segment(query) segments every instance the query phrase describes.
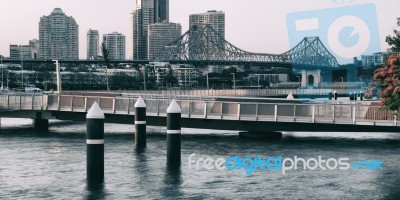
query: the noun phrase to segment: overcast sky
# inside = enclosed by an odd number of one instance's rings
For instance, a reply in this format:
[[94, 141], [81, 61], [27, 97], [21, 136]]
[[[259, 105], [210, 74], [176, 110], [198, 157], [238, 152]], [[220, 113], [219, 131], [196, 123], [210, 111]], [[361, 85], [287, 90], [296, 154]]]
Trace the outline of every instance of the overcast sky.
[[[359, 4], [374, 3], [376, 6], [381, 49], [386, 50], [385, 36], [391, 34], [396, 24], [396, 18], [400, 16], [398, 9], [400, 5], [400, 1], [395, 0], [282, 0], [170, 0], [170, 21], [182, 24], [184, 33], [188, 28], [189, 14], [206, 12], [208, 10], [223, 10], [226, 15], [226, 39], [235, 45], [247, 51], [267, 53], [281, 53], [286, 51], [290, 48], [286, 16], [291, 13], [309, 11], [330, 8], [337, 8], [340, 16], [340, 8], [348, 6], [354, 6]], [[8, 0], [0, 0], [1, 9], [0, 14], [1, 23], [0, 36], [0, 55], [9, 56], [9, 44], [16, 44], [20, 45], [27, 44], [29, 39], [38, 38], [38, 24], [41, 16], [50, 14], [55, 7], [59, 7], [69, 16], [73, 16], [79, 25], [79, 42], [80, 58], [86, 58], [86, 33], [89, 28], [99, 30], [100, 35], [114, 31], [121, 32], [129, 38], [130, 32], [130, 14], [135, 8], [136, 0]], [[321, 31], [325, 35], [327, 31]]]

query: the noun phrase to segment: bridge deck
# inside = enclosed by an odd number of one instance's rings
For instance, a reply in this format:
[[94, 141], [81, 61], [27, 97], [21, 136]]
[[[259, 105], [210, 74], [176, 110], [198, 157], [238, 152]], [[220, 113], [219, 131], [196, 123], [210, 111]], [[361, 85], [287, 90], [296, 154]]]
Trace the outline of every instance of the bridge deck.
[[[333, 132], [338, 131], [342, 132], [351, 131], [384, 132], [399, 132], [397, 117], [390, 112], [379, 107], [375, 102], [352, 102], [342, 103], [338, 102], [328, 103], [306, 103], [302, 102], [280, 103], [234, 102], [207, 100], [199, 100], [177, 99], [182, 111], [183, 127], [214, 129], [258, 131], [269, 130], [292, 131], [328, 131]], [[0, 109], [7, 112], [0, 113], [1, 117], [16, 117], [35, 118], [30, 115], [20, 113], [35, 112], [48, 112], [47, 118], [51, 118], [75, 120], [85, 120], [85, 113], [96, 100], [106, 115], [106, 121], [116, 123], [133, 123], [135, 98], [129, 98], [120, 96], [112, 97], [69, 95], [28, 95], [16, 94], [14, 95], [0, 95]], [[166, 111], [172, 99], [145, 99], [147, 107], [148, 125], [154, 125], [165, 126]]]

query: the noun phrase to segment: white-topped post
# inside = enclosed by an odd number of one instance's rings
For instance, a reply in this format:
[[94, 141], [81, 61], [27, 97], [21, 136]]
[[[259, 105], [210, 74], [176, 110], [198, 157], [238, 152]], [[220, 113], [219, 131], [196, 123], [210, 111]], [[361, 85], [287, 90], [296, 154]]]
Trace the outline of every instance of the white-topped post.
[[338, 91], [334, 90], [334, 100], [337, 100], [338, 97], [337, 92]]
[[142, 148], [146, 147], [146, 105], [142, 97], [139, 97], [136, 102], [134, 106], [135, 108], [135, 117], [134, 115], [135, 121], [134, 120], [135, 127], [135, 142], [136, 148]]
[[86, 136], [87, 156], [87, 179], [90, 180], [103, 181], [104, 177], [104, 121], [105, 117], [103, 112], [99, 106], [97, 102], [94, 102], [92, 106], [88, 112], [86, 116], [87, 130]]
[[167, 164], [170, 165], [176, 166], [180, 166], [181, 160], [181, 109], [175, 99], [173, 99], [167, 110]]

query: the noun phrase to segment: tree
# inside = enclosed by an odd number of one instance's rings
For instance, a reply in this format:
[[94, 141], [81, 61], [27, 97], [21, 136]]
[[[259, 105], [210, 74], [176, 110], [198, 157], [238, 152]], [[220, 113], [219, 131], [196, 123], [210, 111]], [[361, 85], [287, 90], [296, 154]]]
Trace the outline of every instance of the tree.
[[379, 95], [378, 84], [375, 82], [371, 82], [370, 84], [369, 82], [368, 88], [365, 92], [364, 97], [366, 99], [373, 99], [374, 97], [378, 97]]
[[[394, 36], [390, 36], [390, 35], [386, 37], [386, 42], [391, 46], [391, 50], [394, 52], [400, 52], [400, 30], [395, 29], [393, 30]], [[397, 18], [397, 23], [398, 29], [400, 26], [400, 18]]]
[[[395, 56], [390, 56], [387, 62], [381, 67], [375, 70], [373, 79], [377, 83], [381, 90], [380, 94], [381, 100], [381, 105], [390, 110], [397, 112], [400, 107], [400, 77], [399, 79], [400, 71], [400, 55]], [[394, 36], [386, 36], [386, 42], [391, 46], [391, 50], [397, 52], [400, 50], [400, 33], [398, 30], [394, 30]], [[400, 28], [400, 19], [399, 17], [397, 24]]]
[[381, 105], [389, 109], [394, 111], [398, 111], [400, 107], [400, 81], [399, 77], [400, 73], [400, 56], [391, 56], [386, 64], [382, 67], [378, 69], [374, 72], [374, 79], [378, 84], [381, 88], [381, 94], [380, 92], [381, 100]]
[[103, 58], [104, 63], [106, 67], [106, 77], [107, 91], [109, 91], [110, 90], [109, 85], [108, 74], [109, 58], [109, 51], [106, 46], [105, 42], [103, 41], [102, 45], [101, 46], [101, 50]]
[[169, 84], [172, 86], [178, 83], [178, 80], [177, 79], [173, 74], [172, 72], [171, 69], [167, 75], [166, 74], [164, 80], [167, 86]]
[[231, 67], [227, 69], [223, 69], [221, 73], [223, 77], [228, 77], [232, 76], [231, 73], [237, 74], [235, 73], [237, 73], [237, 69], [235, 67]]

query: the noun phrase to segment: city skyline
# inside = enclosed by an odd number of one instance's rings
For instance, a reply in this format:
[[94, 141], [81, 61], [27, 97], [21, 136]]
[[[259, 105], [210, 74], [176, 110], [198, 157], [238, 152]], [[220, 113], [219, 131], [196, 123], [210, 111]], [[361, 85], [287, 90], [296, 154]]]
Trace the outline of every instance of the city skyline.
[[[393, 32], [398, 15], [395, 11], [396, 5], [400, 5], [399, 1], [389, 0], [384, 2], [376, 1], [356, 1], [342, 4], [333, 2], [329, 0], [305, 0], [301, 2], [279, 1], [253, 0], [251, 4], [243, 4], [238, 0], [221, 0], [217, 1], [205, 0], [177, 0], [169, 2], [170, 17], [169, 21], [182, 24], [182, 33], [188, 30], [189, 14], [203, 13], [209, 10], [220, 10], [226, 13], [226, 40], [242, 49], [253, 52], [270, 53], [281, 53], [289, 50], [289, 43], [286, 20], [286, 15], [293, 12], [314, 10], [367, 3], [376, 3], [378, 22], [381, 50], [386, 50], [385, 37]], [[38, 39], [38, 23], [41, 16], [49, 14], [54, 8], [59, 7], [69, 16], [73, 16], [79, 25], [79, 58], [86, 58], [86, 32], [90, 29], [99, 30], [99, 35], [116, 31], [128, 36], [130, 35], [130, 14], [135, 9], [136, 1], [132, 0], [122, 0], [117, 3], [103, 0], [95, 1], [88, 1], [84, 2], [73, 0], [67, 2], [61, 1], [39, 0], [41, 1], [19, 3], [15, 2], [3, 3], [5, 12], [0, 13], [0, 17], [12, 19], [3, 23], [4, 28], [0, 36], [0, 55], [9, 57], [9, 44], [26, 45], [30, 39]], [[20, 17], [20, 13], [24, 13], [24, 17]], [[82, 6], [77, 8], [77, 3]]]

